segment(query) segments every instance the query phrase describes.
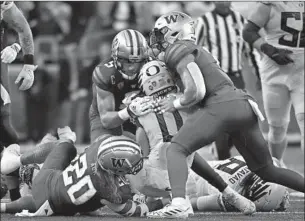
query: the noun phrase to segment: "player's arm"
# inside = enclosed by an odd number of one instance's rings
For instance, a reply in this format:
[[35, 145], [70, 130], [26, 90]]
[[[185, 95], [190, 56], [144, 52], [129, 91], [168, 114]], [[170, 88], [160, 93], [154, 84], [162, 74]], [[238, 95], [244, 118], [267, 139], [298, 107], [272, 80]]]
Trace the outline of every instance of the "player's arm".
[[271, 3], [260, 3], [260, 2], [254, 5], [256, 6], [251, 10], [251, 15], [249, 16], [249, 20], [247, 24], [243, 27], [243, 37], [245, 41], [265, 54], [273, 60], [280, 65], [285, 65], [289, 63], [293, 63], [293, 60], [288, 56], [293, 52], [286, 49], [281, 49], [267, 43], [263, 37], [259, 34], [259, 30], [266, 25], [269, 20], [270, 13], [271, 9]]
[[124, 111], [128, 111], [124, 109], [119, 112], [115, 111], [115, 99], [113, 93], [110, 92], [102, 89], [97, 86], [96, 87], [97, 97], [97, 101], [98, 109], [101, 121], [102, 124], [104, 128], [109, 129], [115, 128], [123, 124], [123, 122], [124, 122], [130, 118], [129, 114], [124, 112]]
[[1, 203], [1, 213], [7, 213], [14, 214], [22, 211], [23, 210], [27, 210], [30, 212], [35, 212], [36, 210], [36, 208], [34, 200], [32, 195], [26, 195], [19, 199], [18, 200], [6, 203]]
[[206, 93], [206, 88], [204, 79], [200, 69], [196, 63], [194, 61], [194, 56], [190, 54], [183, 59], [181, 59], [177, 66], [177, 71], [183, 83], [184, 89], [183, 95], [174, 100], [173, 104], [176, 109], [179, 109], [190, 106], [197, 103], [203, 99]]
[[24, 53], [24, 57], [25, 63], [32, 64], [33, 64], [34, 46], [33, 38], [31, 30], [29, 25], [26, 19], [22, 13], [17, 7], [14, 3], [8, 10], [4, 11], [3, 16], [3, 20], [8, 24], [10, 28], [14, 29], [18, 34], [21, 47]]
[[158, 210], [162, 208], [167, 204], [168, 204], [170, 199], [167, 198], [163, 199], [159, 199], [155, 201], [144, 203], [140, 203], [140, 204], [129, 199], [126, 203], [122, 204], [114, 204], [107, 201], [105, 202], [101, 202], [106, 205], [112, 210], [117, 213], [123, 216], [136, 217], [142, 217], [146, 215], [146, 213], [153, 211]]

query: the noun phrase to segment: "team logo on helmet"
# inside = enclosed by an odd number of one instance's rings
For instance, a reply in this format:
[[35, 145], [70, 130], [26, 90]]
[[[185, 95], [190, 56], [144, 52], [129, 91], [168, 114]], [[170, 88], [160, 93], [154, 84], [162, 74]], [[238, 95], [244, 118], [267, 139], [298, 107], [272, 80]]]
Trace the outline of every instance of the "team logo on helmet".
[[113, 167], [118, 168], [122, 168], [126, 160], [125, 158], [111, 158], [112, 163]]

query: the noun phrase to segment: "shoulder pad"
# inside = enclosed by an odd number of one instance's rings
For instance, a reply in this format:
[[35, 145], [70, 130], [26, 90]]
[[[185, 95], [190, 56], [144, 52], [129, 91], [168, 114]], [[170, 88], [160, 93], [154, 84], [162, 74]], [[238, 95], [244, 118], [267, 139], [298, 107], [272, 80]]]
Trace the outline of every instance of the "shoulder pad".
[[112, 77], [116, 70], [113, 64], [113, 62], [109, 62], [109, 60], [107, 60], [102, 62], [98, 65], [97, 65], [93, 72], [92, 79], [93, 82], [100, 88], [104, 90], [110, 90], [111, 86], [113, 83]]
[[176, 67], [181, 60], [182, 59], [193, 52], [195, 48], [194, 48], [192, 44], [187, 44], [189, 43], [184, 41], [181, 41], [177, 42], [168, 47], [166, 51], [165, 52], [165, 62], [167, 65], [171, 70], [175, 70], [176, 68]]

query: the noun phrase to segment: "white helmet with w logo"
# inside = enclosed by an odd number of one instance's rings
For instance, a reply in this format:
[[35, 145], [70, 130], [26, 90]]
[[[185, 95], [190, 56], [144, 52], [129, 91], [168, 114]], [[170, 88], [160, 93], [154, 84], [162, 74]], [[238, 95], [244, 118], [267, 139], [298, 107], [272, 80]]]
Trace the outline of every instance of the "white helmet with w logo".
[[158, 48], [159, 50], [163, 50], [167, 48], [169, 44], [173, 44], [176, 40], [189, 40], [196, 41], [195, 34], [194, 21], [190, 16], [184, 13], [175, 11], [163, 15], [156, 20], [154, 28], [150, 35], [150, 46]]
[[142, 169], [143, 165], [143, 159], [142, 152], [140, 146], [136, 142], [131, 139], [127, 137], [122, 135], [123, 136], [110, 136], [102, 141], [99, 146], [98, 151], [97, 159], [98, 163], [102, 169], [118, 175], [132, 174], [136, 174]]
[[140, 68], [147, 62], [148, 58], [148, 45], [146, 40], [144, 36], [138, 31], [130, 29], [126, 29], [118, 33], [113, 40], [112, 44], [112, 48], [111, 55], [114, 60], [115, 67], [122, 75], [126, 79], [132, 80], [136, 77], [139, 72]]

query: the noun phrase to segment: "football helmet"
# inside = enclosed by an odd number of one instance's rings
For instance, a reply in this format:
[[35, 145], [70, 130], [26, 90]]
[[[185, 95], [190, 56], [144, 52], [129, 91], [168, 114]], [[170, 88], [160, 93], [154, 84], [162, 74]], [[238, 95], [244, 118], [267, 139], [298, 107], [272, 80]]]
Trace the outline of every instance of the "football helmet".
[[120, 32], [115, 36], [113, 40], [112, 45], [111, 55], [114, 61], [114, 64], [116, 68], [122, 75], [125, 79], [131, 80], [135, 79], [140, 70], [141, 67], [147, 62], [148, 58], [148, 45], [146, 40], [144, 36], [139, 32], [131, 29], [127, 29]]
[[150, 39], [149, 44], [151, 48], [156, 48], [160, 51], [164, 51], [168, 46], [178, 40], [190, 40], [195, 42], [196, 38], [195, 35], [194, 20], [188, 15], [184, 13], [176, 11], [174, 11], [161, 16], [158, 18], [155, 24], [154, 28], [150, 34]]
[[136, 142], [129, 138], [125, 136], [111, 136], [102, 141], [99, 146], [98, 150], [98, 154], [97, 158], [99, 166], [104, 170], [112, 173], [117, 175], [136, 174], [142, 169], [143, 165], [143, 157], [142, 152], [140, 146]]
[[[263, 181], [261, 178], [254, 174], [253, 175], [253, 176], [245, 183], [244, 196], [254, 202], [258, 211], [264, 211], [283, 210], [287, 209], [287, 207], [289, 204], [289, 194], [287, 188], [278, 184]], [[286, 208], [283, 208], [284, 205]]]
[[150, 96], [157, 96], [155, 97], [163, 96], [177, 88], [171, 74], [167, 68], [164, 62], [155, 60], [154, 60], [145, 64], [142, 68], [139, 75], [139, 80], [140, 86], [145, 95]]

